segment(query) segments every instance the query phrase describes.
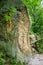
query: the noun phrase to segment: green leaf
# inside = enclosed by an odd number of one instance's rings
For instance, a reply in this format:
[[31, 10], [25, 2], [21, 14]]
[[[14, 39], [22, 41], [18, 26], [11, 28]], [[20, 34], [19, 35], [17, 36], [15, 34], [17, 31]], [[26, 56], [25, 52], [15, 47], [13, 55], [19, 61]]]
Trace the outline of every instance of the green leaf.
[[7, 14], [4, 15], [4, 20], [7, 21], [8, 21], [12, 18]]

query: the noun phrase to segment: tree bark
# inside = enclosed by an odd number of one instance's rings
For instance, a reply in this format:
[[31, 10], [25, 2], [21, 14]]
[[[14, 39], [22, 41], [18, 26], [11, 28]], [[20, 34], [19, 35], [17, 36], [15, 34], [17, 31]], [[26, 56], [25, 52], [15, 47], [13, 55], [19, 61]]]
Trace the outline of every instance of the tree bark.
[[27, 55], [32, 52], [31, 51], [29, 36], [29, 29], [30, 23], [29, 19], [26, 8], [22, 8], [21, 12], [20, 13], [19, 21], [18, 26], [19, 38], [18, 37], [19, 41], [19, 46], [23, 52], [23, 53]]
[[[10, 23], [10, 27], [9, 24], [7, 24], [7, 33], [6, 34], [7, 34], [7, 37], [10, 41], [11, 42], [11, 45], [9, 43], [8, 44], [6, 43], [7, 50], [9, 54], [9, 50], [11, 53], [12, 56], [15, 56], [15, 54], [17, 54], [17, 57], [19, 60], [24, 60], [25, 58], [24, 57], [27, 56], [31, 54], [31, 46], [30, 46], [30, 39], [29, 39], [30, 20], [29, 20], [29, 16], [28, 15], [26, 6], [21, 2], [21, 0], [20, 1], [19, 0], [13, 0], [13, 3], [15, 3], [15, 5], [14, 4], [12, 4], [12, 0], [10, 1], [10, 4], [8, 0], [7, 5], [9, 5], [9, 6], [12, 5], [12, 6], [15, 6], [16, 9], [17, 9], [17, 11], [11, 21], [11, 19], [9, 23]], [[13, 20], [13, 19], [15, 19]], [[12, 21], [14, 21], [12, 22]], [[14, 23], [12, 24], [12, 23]], [[14, 34], [12, 35], [12, 34]], [[11, 42], [12, 41], [12, 42]]]

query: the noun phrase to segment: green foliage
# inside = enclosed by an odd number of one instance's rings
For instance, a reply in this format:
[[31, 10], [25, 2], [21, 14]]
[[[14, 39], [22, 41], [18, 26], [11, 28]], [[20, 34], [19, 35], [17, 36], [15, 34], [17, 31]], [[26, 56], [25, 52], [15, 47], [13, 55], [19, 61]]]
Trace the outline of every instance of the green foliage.
[[0, 65], [4, 65], [5, 61], [5, 59], [1, 58], [0, 59]]
[[9, 10], [11, 14], [14, 14], [16, 11], [16, 9], [14, 8], [10, 8]]
[[9, 8], [8, 10], [3, 13], [2, 12], [3, 18], [1, 18], [5, 21], [7, 21], [7, 22], [11, 20], [12, 16], [16, 13], [16, 9], [14, 8]]
[[[5, 8], [0, 9], [0, 33], [1, 37], [0, 38], [2, 38], [4, 42], [5, 40], [8, 41], [9, 34], [7, 32], [7, 24], [9, 28], [10, 25], [10, 23], [11, 21], [13, 25], [12, 17], [13, 19], [16, 12], [16, 9], [12, 7], [8, 8], [7, 7]], [[11, 33], [12, 33], [12, 32], [11, 31]]]
[[3, 59], [4, 53], [4, 49], [3, 51], [2, 47], [0, 47], [0, 65], [4, 65], [5, 61], [4, 57]]
[[6, 55], [6, 54], [5, 50], [1, 47], [0, 48], [0, 65], [5, 65], [7, 63], [9, 65], [27, 65], [25, 64], [27, 63], [23, 62], [17, 60], [17, 55], [15, 55], [15, 57], [10, 56]]
[[26, 63], [24, 62], [18, 61], [16, 55], [14, 58], [10, 58], [9, 60], [9, 64], [12, 65], [26, 65]]
[[7, 21], [8, 21], [12, 18], [7, 14], [4, 15], [4, 20]]
[[34, 28], [32, 28], [34, 32], [35, 33], [42, 34], [43, 32], [43, 9], [42, 9], [38, 11], [36, 11], [36, 19], [32, 26]]
[[[40, 4], [40, 0], [22, 0], [22, 2], [26, 5], [29, 10], [31, 9], [33, 9]], [[34, 10], [30, 10], [32, 11]], [[31, 12], [31, 13], [32, 13], [33, 12]]]
[[39, 51], [39, 53], [43, 53], [43, 39], [39, 40], [36, 44], [36, 46]]

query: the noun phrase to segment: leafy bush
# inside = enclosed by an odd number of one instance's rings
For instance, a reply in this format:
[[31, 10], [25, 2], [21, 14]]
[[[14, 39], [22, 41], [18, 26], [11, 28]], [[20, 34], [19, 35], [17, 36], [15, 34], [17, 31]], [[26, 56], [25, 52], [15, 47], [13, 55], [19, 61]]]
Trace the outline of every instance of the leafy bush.
[[15, 14], [16, 10], [16, 9], [12, 7], [13, 8], [6, 9], [4, 12], [2, 8], [0, 15], [1, 13], [0, 17], [3, 17], [1, 18], [0, 19], [0, 21], [4, 21], [2, 22], [7, 21], [8, 22], [13, 18], [11, 17]]
[[1, 58], [0, 59], [0, 65], [4, 65], [5, 61], [5, 59]]
[[43, 39], [39, 40], [36, 44], [36, 46], [39, 51], [39, 53], [43, 53]]
[[9, 65], [27, 65], [25, 64], [27, 63], [23, 62], [17, 60], [17, 56], [15, 55], [14, 59], [12, 56], [8, 56], [5, 51], [5, 50], [2, 49], [4, 48], [0, 48], [0, 65], [5, 65], [7, 63]]
[[2, 47], [0, 47], [0, 65], [4, 65], [5, 61], [4, 57], [3, 59], [4, 55], [4, 51]]

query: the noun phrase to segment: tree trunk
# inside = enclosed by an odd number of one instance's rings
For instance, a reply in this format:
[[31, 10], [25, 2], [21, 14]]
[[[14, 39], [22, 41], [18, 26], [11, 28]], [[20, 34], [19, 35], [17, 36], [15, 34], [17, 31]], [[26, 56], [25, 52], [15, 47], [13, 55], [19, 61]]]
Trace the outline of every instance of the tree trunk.
[[[9, 0], [8, 0], [7, 5], [11, 6], [9, 5], [16, 6], [14, 7], [18, 10], [17, 11], [12, 19], [12, 21], [11, 19], [8, 25], [7, 23], [7, 31], [6, 29], [7, 38], [10, 40], [11, 44], [7, 43], [6, 42], [6, 46], [8, 53], [10, 52], [12, 56], [16, 56], [14, 55], [17, 54], [17, 58], [20, 60], [24, 60], [26, 58], [23, 58], [31, 54], [31, 49], [29, 36], [30, 22], [29, 18], [26, 7], [21, 1], [22, 0], [18, 1], [20, 0], [12, 0], [15, 1], [13, 3], [16, 3], [14, 4], [16, 5], [12, 4], [12, 2], [13, 1], [11, 0], [9, 4]], [[6, 36], [5, 34], [4, 38]], [[10, 23], [10, 27], [9, 25]], [[12, 41], [12, 42], [11, 43], [11, 41]]]
[[[20, 11], [19, 16], [18, 29], [19, 36], [18, 37], [18, 45], [20, 52], [21, 52], [25, 55], [27, 56], [31, 54], [31, 48], [30, 43], [29, 34], [30, 22], [27, 11], [26, 7], [22, 7], [22, 9]], [[18, 50], [18, 52], [19, 52], [19, 51]], [[19, 53], [18, 54], [19, 56]]]

